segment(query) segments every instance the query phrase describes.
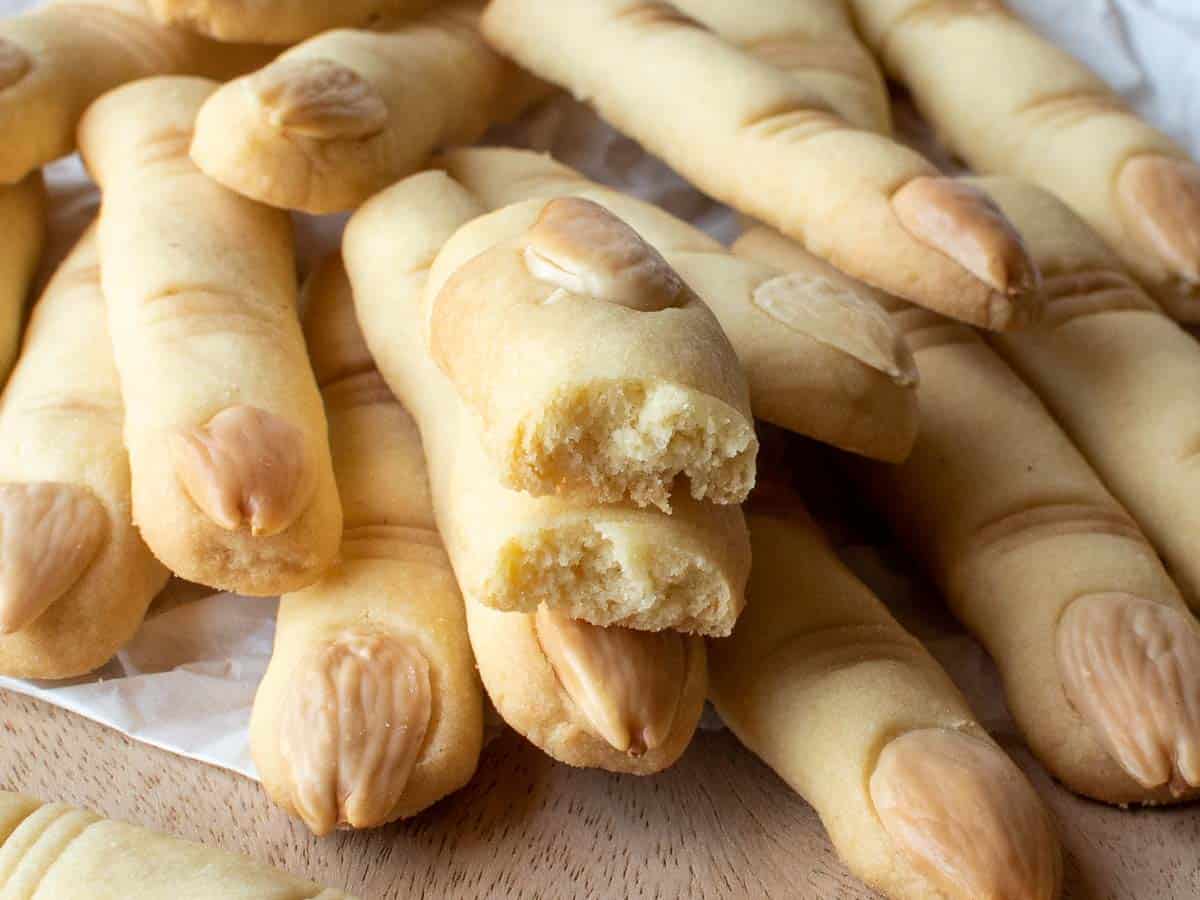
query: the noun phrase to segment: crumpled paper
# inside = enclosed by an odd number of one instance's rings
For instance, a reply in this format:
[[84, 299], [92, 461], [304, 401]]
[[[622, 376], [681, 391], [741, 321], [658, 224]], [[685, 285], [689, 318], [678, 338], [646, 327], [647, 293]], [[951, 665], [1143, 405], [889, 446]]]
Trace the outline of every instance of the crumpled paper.
[[[0, 678], [0, 686], [54, 703], [160, 748], [255, 777], [248, 741], [248, 723], [255, 690], [268, 662], [274, 631], [275, 601], [216, 594], [175, 581], [155, 603], [137, 636], [111, 663], [90, 676], [62, 684]], [[1043, 32], [1087, 62], [1150, 119], [1200, 157], [1200, 75], [1200, 4], [1195, 0], [1010, 0], [1011, 5]], [[488, 141], [545, 150], [592, 177], [652, 201], [727, 242], [738, 234], [737, 216], [694, 189], [632, 141], [612, 131], [581, 105], [563, 96], [542, 106], [521, 122], [495, 131]], [[1018, 739], [1003, 702], [995, 669], [980, 649], [930, 601], [933, 592], [905, 575], [886, 549], [853, 545], [842, 552], [849, 563], [915, 634], [922, 638], [964, 691], [982, 722], [1003, 742]], [[43, 281], [97, 211], [98, 197], [76, 158], [53, 163], [45, 172], [54, 200], [51, 247], [43, 266]], [[295, 217], [301, 274], [337, 243], [346, 217]], [[35, 5], [35, 0], [0, 0], [0, 14], [10, 14]]]

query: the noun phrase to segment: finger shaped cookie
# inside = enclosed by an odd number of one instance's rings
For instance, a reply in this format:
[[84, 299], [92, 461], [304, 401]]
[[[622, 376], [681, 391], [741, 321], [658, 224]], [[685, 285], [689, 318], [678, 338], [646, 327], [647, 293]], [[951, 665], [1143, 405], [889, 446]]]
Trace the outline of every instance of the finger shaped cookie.
[[720, 35], [725, 40], [778, 69], [795, 73], [802, 83], [811, 84], [843, 119], [855, 126], [885, 134], [891, 131], [890, 103], [884, 79], [872, 55], [857, 35], [846, 3], [826, 0], [791, 0], [740, 6], [721, 0], [674, 0], [672, 6]]
[[90, 109], [79, 132], [81, 149], [104, 194], [99, 233], [102, 278], [115, 357], [126, 409], [125, 437], [132, 468], [134, 518], [149, 546], [177, 575], [211, 586], [257, 596], [296, 590], [315, 581], [336, 553], [342, 517], [329, 456], [326, 422], [297, 317], [291, 225], [287, 216], [238, 196], [203, 176], [186, 157], [194, 115], [216, 85], [203, 79], [161, 78], [142, 81], [110, 93]]
[[426, 350], [424, 292], [430, 263], [455, 231], [484, 212], [476, 200], [443, 172], [415, 175], [373, 199], [351, 219], [343, 246], [361, 326], [383, 376], [421, 426], [437, 519], [464, 594], [498, 610], [532, 612], [544, 602], [555, 611], [599, 625], [623, 625], [645, 630], [673, 629], [708, 634], [727, 634], [740, 611], [749, 562], [748, 542], [739, 508], [697, 502], [681, 491], [672, 496], [672, 516], [626, 503], [601, 505], [530, 495], [504, 488], [482, 447], [476, 421]]
[[910, 450], [917, 430], [916, 372], [908, 348], [892, 327], [874, 292], [813, 258], [806, 271], [787, 272], [731, 255], [723, 246], [690, 225], [649, 204], [592, 183], [573, 170], [537, 153], [504, 149], [462, 149], [444, 155], [438, 163], [493, 209], [516, 203], [574, 197], [602, 205], [645, 237], [713, 311], [745, 369], [755, 415], [774, 424], [856, 453], [890, 461], [902, 460]]
[[1025, 777], [980, 726], [958, 690], [925, 649], [842, 564], [804, 510], [794, 499], [768, 485], [757, 490], [747, 511], [755, 560], [747, 609], [732, 638], [710, 641], [711, 695], [720, 715], [742, 742], [816, 808], [841, 858], [856, 875], [891, 898], [972, 900], [983, 897], [1055, 898], [1061, 881], [1060, 853], [1051, 818]]
[[[421, 306], [432, 259], [453, 233], [483, 211], [468, 193], [440, 172], [411, 178], [370, 202], [351, 222], [345, 243], [360, 321], [386, 380], [411, 403], [422, 428], [435, 512], [465, 597], [469, 634], [481, 678], [497, 711], [512, 727], [550, 755], [567, 764], [641, 774], [659, 771], [674, 762], [686, 747], [701, 715], [707, 683], [703, 641], [671, 631], [651, 632], [599, 626], [571, 618], [580, 608], [599, 618], [615, 614], [643, 623], [680, 622], [701, 596], [723, 605], [728, 592], [736, 590], [738, 607], [750, 560], [735, 526], [742, 525], [740, 511], [678, 500], [674, 516], [612, 506], [576, 507], [548, 498], [537, 499], [499, 487], [452, 387], [422, 348]], [[502, 580], [515, 601], [527, 590], [543, 605], [522, 612], [500, 611], [485, 592]], [[476, 573], [486, 566], [496, 573], [481, 583]], [[490, 536], [499, 551], [480, 541]], [[634, 602], [644, 611], [629, 615]]]
[[756, 443], [746, 380], [734, 351], [708, 307], [637, 232], [600, 205], [577, 197], [521, 202], [463, 225], [440, 251], [431, 270], [426, 299], [429, 352], [482, 423], [483, 443], [504, 485], [513, 489], [604, 503], [625, 499], [670, 511], [670, 495], [678, 477], [694, 499], [726, 504], [742, 502], [753, 486]]
[[[979, 172], [1017, 175], [1039, 184], [1065, 201], [1106, 241], [1173, 316], [1189, 321], [1200, 321], [1200, 168], [1172, 140], [1137, 117], [1101, 79], [1008, 11], [1001, 0], [932, 6], [919, 0], [852, 0], [864, 34], [891, 74], [907, 85], [920, 109], [954, 151]], [[982, 78], [980, 73], [1002, 70], [1005, 78]]]
[[208, 175], [239, 192], [273, 206], [319, 213], [351, 209], [396, 180], [419, 169], [437, 148], [477, 140], [490, 124], [516, 115], [548, 90], [487, 46], [478, 31], [479, 2], [456, 2], [383, 32], [342, 30], [321, 35], [293, 49], [268, 66], [217, 91], [200, 113], [191, 152], [194, 160]]
[[1016, 233], [987, 199], [959, 182], [941, 177], [926, 159], [883, 136], [844, 119], [829, 82], [796, 69], [784, 70], [727, 42], [666, 3], [599, 0], [546, 5], [535, 0], [494, 0], [485, 13], [482, 26], [488, 39], [531, 71], [591, 101], [603, 117], [660, 157], [706, 193], [799, 239], [815, 254], [863, 281], [941, 312], [989, 329], [1019, 327], [1036, 316], [1036, 276]]
[[419, 11], [430, 4], [432, 0], [304, 0], [270, 0], [248, 4], [237, 0], [148, 0], [149, 8], [161, 22], [194, 31], [219, 40], [276, 44], [295, 43], [333, 28], [348, 27], [364, 28], [377, 23], [382, 17], [409, 14]]
[[[1109, 803], [1169, 803], [1196, 796], [1200, 783], [1200, 629], [1148, 542], [1039, 401], [1012, 370], [970, 329], [896, 302], [893, 315], [906, 332], [922, 374], [922, 429], [911, 458], [900, 466], [872, 465], [846, 458], [858, 484], [940, 586], [957, 617], [982, 642], [1000, 669], [1009, 708], [1038, 759], [1072, 790]], [[781, 262], [799, 250], [777, 236], [773, 245], [764, 237], [743, 249]]]
[[308, 283], [305, 331], [329, 422], [334, 466], [346, 519], [338, 562], [314, 585], [281, 598], [272, 660], [257, 693], [251, 727], [253, 757], [269, 794], [321, 836], [339, 825], [363, 829], [415, 814], [464, 785], [475, 772], [482, 739], [482, 695], [467, 634], [462, 599], [434, 523], [417, 428], [381, 380], [358, 329], [348, 282], [339, 260], [333, 258], [317, 270]]
[[79, 676], [105, 663], [135, 632], [154, 596], [165, 584], [169, 573], [146, 548], [131, 520], [129, 462], [122, 439], [122, 400], [107, 333], [94, 230], [89, 231], [59, 268], [34, 309], [19, 362], [0, 401], [0, 673], [13, 677], [60, 678]]
[[5, 225], [5, 237], [0, 246], [0, 385], [6, 380], [17, 357], [27, 296], [37, 268], [46, 235], [46, 198], [40, 175], [33, 175], [13, 186], [0, 186], [0, 221]]
[[76, 126], [88, 105], [102, 94], [126, 82], [161, 74], [197, 74], [221, 78], [248, 71], [266, 62], [272, 53], [259, 47], [220, 44], [180, 31], [162, 27], [148, 18], [140, 0], [85, 0], [47, 4], [20, 16], [0, 20], [0, 133], [10, 136], [0, 143], [0, 184], [17, 182], [44, 164], [72, 152], [75, 147]]
[[1058, 199], [1032, 184], [1005, 177], [976, 180], [1026, 233], [1033, 256], [1044, 272], [1047, 301], [1045, 326], [1018, 339], [998, 339], [992, 343], [1034, 389], [1156, 546], [1194, 609], [1200, 601], [1200, 562], [1196, 558], [1193, 538], [1200, 526], [1193, 458], [1200, 441], [1200, 421], [1194, 399], [1200, 395], [1200, 348], [1194, 338], [1163, 314], [1093, 231]]
[[310, 900], [355, 900], [349, 895], [289, 876], [241, 856], [149, 831], [126, 823], [103, 819], [91, 812], [56, 803], [44, 804], [31, 797], [0, 791], [0, 870], [4, 873], [6, 891], [15, 897], [45, 896], [61, 900], [95, 900], [99, 898], [132, 897], [153, 900]]

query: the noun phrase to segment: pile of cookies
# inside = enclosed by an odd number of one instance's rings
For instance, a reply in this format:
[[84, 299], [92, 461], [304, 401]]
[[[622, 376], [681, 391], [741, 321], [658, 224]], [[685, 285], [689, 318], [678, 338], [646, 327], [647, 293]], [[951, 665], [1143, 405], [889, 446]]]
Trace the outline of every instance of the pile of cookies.
[[[1199, 584], [1200, 344], [1174, 321], [1200, 321], [1200, 166], [1128, 110], [1097, 78], [994, 1], [807, 0], [635, 2], [627, 0], [342, 0], [75, 0], [0, 22], [0, 364], [12, 370], [0, 404], [0, 674], [68, 678], [98, 668], [131, 637], [170, 573], [224, 591], [282, 598], [274, 654], [253, 708], [252, 749], [267, 792], [318, 834], [413, 816], [472, 779], [483, 743], [485, 698], [512, 729], [566, 764], [648, 776], [682, 755], [710, 698], [731, 730], [817, 809], [846, 865], [888, 897], [1055, 898], [1063, 869], [1052, 817], [934, 659], [845, 566], [802, 500], [806, 482], [844, 477], [882, 517], [1000, 667], [1008, 705], [1036, 757], [1067, 788], [1109, 804], [1175, 804], [1200, 794]], [[752, 218], [731, 249], [664, 211], [529, 151], [467, 146], [551, 94], [564, 86], [707, 193]], [[104, 195], [101, 213], [20, 325], [46, 222], [38, 167], [77, 149]], [[953, 151], [984, 177], [951, 177], [893, 138], [884, 72], [902, 83]], [[298, 289], [290, 212], [353, 211], [341, 247]], [[829, 466], [801, 463], [787, 432], [834, 447]]]

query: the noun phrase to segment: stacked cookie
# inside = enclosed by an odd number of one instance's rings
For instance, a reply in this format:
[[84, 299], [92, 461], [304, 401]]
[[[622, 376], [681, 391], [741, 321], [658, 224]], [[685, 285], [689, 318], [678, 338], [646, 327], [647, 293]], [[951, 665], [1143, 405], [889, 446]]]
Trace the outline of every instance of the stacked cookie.
[[[1193, 616], [1200, 576], [1190, 550], [1200, 346], [1169, 317], [1200, 320], [1200, 168], [1124, 108], [1100, 82], [994, 2], [949, 5], [905, 0], [789, 0], [742, 9], [717, 0], [265, 3], [248, 12], [229, 0], [98, 0], [58, 4], [0, 24], [0, 171], [6, 238], [0, 249], [0, 366], [12, 357], [47, 215], [37, 168], [77, 146], [104, 195], [101, 213], [37, 301], [0, 408], [0, 672], [59, 679], [94, 670], [130, 638], [169, 573], [241, 595], [282, 595], [275, 650], [253, 710], [252, 750], [269, 794], [319, 834], [413, 816], [473, 777], [483, 743], [485, 696], [508, 725], [561, 762], [645, 776], [670, 766], [688, 746], [709, 696], [731, 729], [818, 810], [847, 866], [891, 897], [1056, 897], [1063, 870], [1052, 817], [928, 651], [844, 565], [805, 505], [806, 486], [848, 476], [1000, 666], [1008, 705], [1036, 757], [1069, 789], [1111, 804], [1178, 803], [1200, 792], [1200, 627]], [[662, 210], [526, 150], [461, 148], [550, 93], [564, 85], [710, 195], [755, 219], [731, 249]], [[879, 57], [953, 146], [980, 171], [1026, 177], [952, 177], [895, 139]], [[353, 211], [341, 247], [298, 291], [290, 212]], [[954, 73], [1004, 55], [1029, 59], [1028, 70], [1002, 84]], [[836, 448], [813, 461], [785, 431]]]

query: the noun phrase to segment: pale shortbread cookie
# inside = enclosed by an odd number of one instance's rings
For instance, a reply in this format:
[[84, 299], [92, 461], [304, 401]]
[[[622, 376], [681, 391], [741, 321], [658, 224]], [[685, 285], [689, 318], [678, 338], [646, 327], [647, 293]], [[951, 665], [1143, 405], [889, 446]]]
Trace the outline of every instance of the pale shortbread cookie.
[[482, 694], [467, 633], [463, 602], [436, 529], [417, 429], [377, 372], [357, 325], [348, 283], [338, 260], [319, 267], [306, 286], [305, 332], [329, 421], [334, 467], [346, 521], [338, 560], [315, 585], [281, 599], [272, 659], [256, 696], [251, 725], [251, 745], [258, 771], [270, 796], [322, 836], [338, 825], [364, 829], [414, 815], [465, 784], [476, 770], [483, 734]]
[[396, 180], [419, 169], [436, 149], [479, 139], [489, 125], [512, 118], [550, 90], [487, 46], [478, 30], [480, 1], [451, 3], [382, 32], [343, 30], [322, 34], [294, 48], [263, 69], [222, 87], [206, 104], [199, 115], [191, 152], [194, 160], [207, 174], [238, 192], [273, 206], [319, 213], [351, 209]]
[[891, 131], [891, 108], [885, 81], [872, 55], [856, 33], [847, 4], [832, 0], [779, 0], [749, 4], [732, 3], [727, 0], [673, 0], [672, 6], [719, 34], [725, 40], [774, 67], [795, 74], [800, 83], [812, 85], [817, 95], [825, 98], [835, 112], [852, 125], [885, 134]]
[[984, 897], [1048, 900], [1058, 896], [1062, 869], [1057, 838], [1049, 814], [1024, 776], [988, 736], [953, 683], [919, 642], [903, 630], [871, 592], [846, 569], [798, 501], [765, 485], [752, 497], [748, 515], [755, 561], [749, 588], [751, 601], [732, 638], [710, 642], [711, 694], [719, 713], [735, 734], [817, 809], [841, 858], [856, 876], [896, 900], [977, 900]]
[[350, 895], [289, 876], [242, 856], [207, 847], [120, 822], [104, 819], [90, 812], [58, 803], [44, 804], [31, 797], [0, 791], [0, 880], [8, 897], [62, 900], [282, 900], [355, 900]]
[[1055, 197], [1034, 185], [1007, 178], [984, 178], [976, 181], [1024, 230], [1033, 256], [1045, 274], [1046, 312], [1045, 326], [1026, 335], [1000, 337], [992, 343], [1041, 397], [1118, 498], [1128, 507], [1164, 558], [1193, 609], [1200, 609], [1200, 560], [1195, 551], [1195, 535], [1200, 532], [1200, 494], [1194, 462], [1200, 443], [1200, 347], [1194, 338], [1164, 315], [1087, 224]]
[[0, 401], [0, 634], [0, 674], [29, 678], [65, 678], [81, 675], [105, 663], [134, 634], [152, 600], [166, 582], [169, 573], [151, 554], [132, 523], [129, 466], [122, 435], [123, 406], [107, 328], [94, 231], [90, 229], [57, 271], [33, 311], [20, 359]]
[[678, 478], [694, 499], [724, 504], [742, 502], [753, 486], [757, 446], [746, 379], [734, 351], [712, 312], [657, 252], [636, 231], [600, 205], [578, 198], [522, 201], [462, 226], [439, 252], [430, 273], [425, 300], [429, 353], [454, 385], [461, 400], [480, 417], [484, 446], [504, 486], [538, 495], [554, 494], [600, 504], [626, 499], [670, 511], [670, 496]]
[[173, 25], [221, 40], [273, 44], [294, 43], [334, 28], [345, 27], [363, 28], [377, 25], [384, 17], [411, 15], [431, 5], [435, 0], [255, 0], [249, 3], [244, 0], [146, 0], [149, 10], [164, 24]]
[[[513, 728], [556, 759], [571, 765], [643, 774], [659, 771], [674, 762], [686, 747], [701, 715], [707, 682], [703, 640], [669, 631], [656, 633], [590, 625], [542, 607], [535, 613], [497, 612], [466, 593], [467, 620], [475, 663], [497, 711]], [[376, 466], [356, 466], [341, 482], [349, 523], [355, 514], [356, 497], [376, 508], [371, 492], [380, 490], [382, 467], [409, 490], [409, 510], [420, 509], [421, 528], [433, 527], [420, 441], [410, 424], [384, 457], [371, 450]], [[350, 304], [350, 285], [341, 265], [333, 261], [322, 271], [314, 290], [318, 313], [325, 296]], [[339, 345], [327, 336], [342, 334], [342, 319], [321, 342], [314, 342], [314, 360], [319, 373], [332, 367], [330, 356]], [[363, 393], [359, 375], [340, 388], [326, 388], [327, 404], [342, 402], [333, 393], [339, 389], [355, 397]], [[354, 653], [338, 651], [337, 667], [356, 673], [363, 666], [347, 656], [368, 656], [370, 648]], [[426, 642], [447, 643], [449, 630], [443, 625], [429, 632]], [[447, 749], [429, 761], [431, 771], [439, 759], [464, 759], [459, 749]], [[337, 417], [333, 415], [335, 460], [341, 470]], [[280, 612], [286, 630], [294, 597], [287, 597]], [[262, 734], [273, 708], [256, 718], [255, 734]], [[321, 657], [326, 672], [336, 647], [331, 646]], [[343, 596], [339, 599], [353, 612], [359, 605]], [[432, 708], [449, 717], [446, 707], [434, 701]], [[419, 290], [423, 277], [409, 282], [409, 289]], [[420, 588], [404, 592], [411, 602]], [[419, 761], [411, 777], [417, 779], [422, 771]], [[453, 697], [448, 690], [437, 694], [445, 701]], [[395, 478], [396, 468], [405, 470], [403, 478]], [[309, 320], [310, 335], [319, 320]], [[363, 365], [343, 370], [369, 371]]]
[[1200, 321], [1200, 169], [1180, 146], [1139, 118], [1110, 87], [1078, 61], [1036, 33], [997, 0], [931, 4], [924, 0], [851, 0], [864, 34], [890, 73], [907, 86], [920, 109], [951, 148], [978, 172], [1018, 175], [1041, 185], [1064, 200], [1106, 241], [1173, 316], [1188, 321]]
[[423, 292], [432, 260], [454, 232], [484, 212], [479, 202], [444, 173], [415, 175], [374, 198], [351, 219], [343, 245], [360, 321], [381, 373], [421, 426], [438, 523], [464, 594], [498, 610], [532, 612], [544, 602], [556, 611], [600, 625], [623, 625], [645, 630], [675, 629], [705, 634], [728, 634], [740, 612], [749, 565], [748, 538], [739, 508], [696, 502], [683, 490], [672, 496], [673, 516], [628, 504], [595, 505], [552, 497], [536, 497], [504, 488], [482, 447], [478, 423], [427, 351]]
[[261, 596], [295, 590], [316, 580], [335, 555], [341, 530], [341, 512], [332, 470], [325, 417], [298, 323], [291, 223], [287, 215], [242, 198], [204, 177], [186, 157], [196, 111], [217, 85], [201, 78], [147, 79], [114, 91], [92, 106], [81, 125], [80, 143], [86, 162], [105, 192], [99, 234], [103, 289], [126, 412], [125, 439], [132, 463], [134, 519], [154, 553], [179, 576], [217, 588]]
[[0, 187], [0, 219], [5, 231], [0, 247], [0, 385], [6, 380], [16, 360], [21, 338], [21, 328], [25, 315], [27, 297], [41, 256], [46, 234], [46, 197], [40, 174], [35, 174], [16, 185]]
[[106, 92], [127, 82], [160, 74], [196, 74], [223, 79], [262, 66], [274, 53], [262, 47], [222, 44], [181, 31], [162, 27], [147, 16], [142, 0], [67, 0], [48, 3], [20, 16], [0, 20], [0, 134], [7, 136], [0, 143], [0, 184], [17, 182], [44, 164], [74, 151], [77, 124], [88, 105]]
[[492, 209], [524, 201], [572, 197], [588, 199], [610, 210], [654, 246], [715, 314], [745, 369], [754, 415], [779, 426], [853, 452], [888, 461], [901, 461], [911, 449], [918, 425], [917, 374], [910, 352], [879, 303], [880, 295], [813, 257], [803, 271], [790, 272], [737, 257], [708, 235], [652, 205], [588, 181], [577, 172], [545, 156], [521, 150], [472, 148], [448, 153], [437, 162]]
[[666, 3], [595, 0], [548, 4], [537, 0], [493, 0], [482, 19], [485, 36], [523, 66], [592, 103], [601, 115], [713, 197], [783, 230], [836, 267], [888, 292], [985, 328], [1006, 329], [1029, 323], [1037, 314], [1036, 274], [1013, 228], [982, 194], [940, 174], [925, 158], [873, 130], [882, 123], [847, 122], [843, 109], [860, 106], [860, 91], [844, 91], [845, 79], [828, 79], [822, 65], [783, 68], [726, 40]]
[[[1200, 796], [1200, 629], [1150, 544], [1030, 389], [976, 333], [963, 326], [895, 301], [892, 315], [906, 333], [922, 373], [922, 428], [911, 458], [900, 466], [873, 465], [845, 457], [856, 481], [943, 590], [953, 612], [986, 648], [1000, 669], [1009, 709], [1034, 753], [1052, 773], [1074, 791], [1109, 803], [1173, 803]], [[742, 248], [783, 265], [801, 249], [781, 237], [765, 235]]]

